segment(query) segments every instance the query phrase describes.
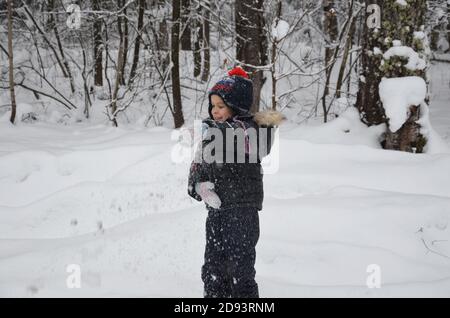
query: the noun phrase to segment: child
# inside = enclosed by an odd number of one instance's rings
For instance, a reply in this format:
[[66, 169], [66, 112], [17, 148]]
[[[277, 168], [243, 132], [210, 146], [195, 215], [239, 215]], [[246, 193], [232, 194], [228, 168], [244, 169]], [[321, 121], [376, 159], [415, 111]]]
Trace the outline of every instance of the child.
[[[219, 81], [209, 92], [209, 118], [203, 121], [203, 126], [210, 130], [215, 129], [222, 132], [224, 139], [231, 137], [225, 133], [227, 129], [244, 131], [245, 138], [242, 145], [235, 141], [225, 140], [222, 154], [217, 149], [215, 162], [195, 161], [191, 164], [188, 185], [188, 194], [199, 201], [204, 200], [209, 214], [206, 221], [206, 245], [202, 277], [205, 297], [244, 297], [255, 298], [259, 297], [258, 286], [255, 280], [255, 249], [259, 236], [259, 220], [258, 211], [262, 209], [263, 195], [263, 172], [260, 164], [262, 157], [270, 152], [274, 128], [282, 122], [281, 114], [273, 111], [256, 113], [253, 117], [250, 111], [253, 99], [253, 86], [246, 73], [242, 68], [238, 67], [229, 72], [227, 76]], [[262, 149], [262, 155], [249, 146], [249, 135], [257, 136], [257, 150]], [[206, 131], [202, 143], [202, 150], [211, 142]], [[267, 133], [267, 140], [260, 140], [258, 132], [265, 129]], [[240, 154], [244, 153], [245, 163], [235, 161]], [[225, 155], [230, 151], [234, 152], [231, 163]], [[256, 160], [250, 161], [252, 153], [257, 153]], [[253, 128], [257, 134], [249, 134]]]

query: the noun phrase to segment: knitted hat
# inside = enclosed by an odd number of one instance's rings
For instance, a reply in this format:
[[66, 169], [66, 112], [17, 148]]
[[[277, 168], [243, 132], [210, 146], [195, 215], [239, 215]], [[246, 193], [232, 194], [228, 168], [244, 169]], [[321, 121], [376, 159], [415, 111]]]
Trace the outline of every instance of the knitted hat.
[[239, 66], [228, 72], [228, 76], [224, 77], [215, 84], [209, 92], [209, 107], [208, 111], [211, 119], [212, 117], [212, 111], [211, 95], [217, 95], [221, 97], [226, 105], [232, 109], [236, 115], [246, 115], [250, 114], [250, 110], [253, 100], [253, 85], [247, 73]]

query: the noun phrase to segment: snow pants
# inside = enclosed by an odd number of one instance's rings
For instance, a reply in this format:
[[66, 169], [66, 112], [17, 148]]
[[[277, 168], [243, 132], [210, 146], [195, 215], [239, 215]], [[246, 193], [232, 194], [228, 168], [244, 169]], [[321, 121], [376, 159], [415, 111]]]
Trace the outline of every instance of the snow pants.
[[255, 263], [256, 253], [255, 249], [259, 236], [259, 217], [257, 208], [231, 208], [223, 210], [209, 210], [206, 224], [206, 243], [204, 264], [202, 268], [202, 279], [204, 283], [204, 296], [207, 298], [259, 298], [258, 286], [255, 280]]

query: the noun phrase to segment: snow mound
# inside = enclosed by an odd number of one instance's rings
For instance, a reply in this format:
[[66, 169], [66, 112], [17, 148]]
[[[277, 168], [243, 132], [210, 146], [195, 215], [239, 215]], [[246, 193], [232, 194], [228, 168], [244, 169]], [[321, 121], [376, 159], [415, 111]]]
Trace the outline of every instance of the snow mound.
[[404, 66], [408, 69], [413, 71], [418, 70], [424, 70], [426, 67], [426, 62], [424, 59], [420, 58], [418, 53], [414, 51], [411, 47], [403, 46], [393, 46], [387, 51], [382, 55], [386, 61], [395, 56], [403, 57], [408, 59], [408, 63]]

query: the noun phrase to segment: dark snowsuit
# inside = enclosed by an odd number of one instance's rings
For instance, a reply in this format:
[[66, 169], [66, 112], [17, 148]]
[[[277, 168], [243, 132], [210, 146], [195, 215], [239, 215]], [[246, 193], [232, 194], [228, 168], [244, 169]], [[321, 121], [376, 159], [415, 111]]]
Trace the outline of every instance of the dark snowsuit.
[[[258, 132], [257, 150], [262, 152], [262, 156], [258, 155], [256, 162], [250, 158], [249, 153], [256, 149], [248, 146], [247, 141], [243, 144], [238, 142], [235, 137], [233, 143], [226, 142], [230, 135], [224, 139], [223, 154], [216, 153], [219, 162], [208, 163], [204, 162], [192, 163], [189, 175], [188, 188], [189, 195], [200, 201], [201, 197], [195, 192], [195, 183], [209, 181], [214, 183], [214, 189], [221, 201], [220, 209], [215, 209], [207, 205], [208, 213], [206, 224], [206, 239], [205, 260], [202, 270], [202, 279], [204, 283], [204, 297], [258, 297], [258, 287], [255, 281], [255, 249], [259, 236], [259, 220], [258, 211], [262, 209], [263, 194], [263, 174], [260, 162], [263, 156], [270, 152], [273, 140], [274, 128], [258, 126], [251, 115], [234, 116], [223, 123], [207, 119], [203, 121], [204, 127], [217, 129], [223, 132], [224, 138], [228, 129], [244, 131], [253, 129]], [[239, 147], [245, 147], [245, 163], [236, 163]], [[211, 141], [210, 136], [206, 131], [201, 146], [202, 151]], [[233, 163], [227, 162], [226, 155], [230, 151], [234, 152]], [[234, 144], [233, 149], [228, 149], [230, 144]], [[265, 138], [260, 138], [260, 130]]]
[[[221, 207], [217, 209], [207, 205], [208, 213], [206, 224], [206, 239], [205, 260], [202, 269], [202, 277], [205, 297], [258, 297], [258, 287], [255, 281], [255, 247], [259, 238], [259, 224], [258, 211], [262, 209], [263, 194], [263, 175], [260, 163], [263, 157], [269, 153], [272, 145], [275, 121], [273, 125], [262, 116], [263, 112], [251, 115], [250, 110], [253, 99], [253, 85], [246, 72], [237, 66], [213, 86], [209, 93], [209, 112], [210, 118], [203, 121], [204, 132], [200, 150], [205, 150], [212, 144], [216, 144], [216, 137], [211, 131], [220, 131], [223, 138], [223, 147], [213, 150], [216, 161], [206, 160], [196, 160], [192, 163], [189, 175], [188, 194], [197, 200], [203, 200], [195, 191], [195, 184], [208, 181], [214, 184], [214, 190], [221, 200]], [[218, 95], [233, 112], [234, 116], [222, 124], [213, 120], [211, 95]], [[232, 133], [237, 131], [238, 139]], [[243, 153], [244, 161], [237, 161], [242, 158]]]

